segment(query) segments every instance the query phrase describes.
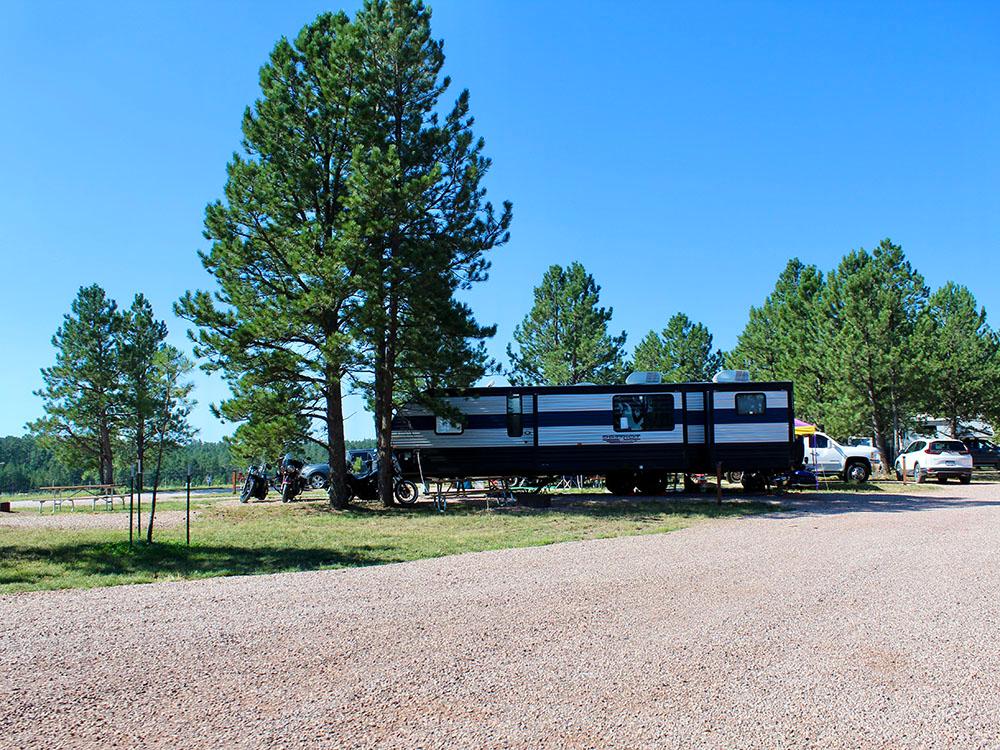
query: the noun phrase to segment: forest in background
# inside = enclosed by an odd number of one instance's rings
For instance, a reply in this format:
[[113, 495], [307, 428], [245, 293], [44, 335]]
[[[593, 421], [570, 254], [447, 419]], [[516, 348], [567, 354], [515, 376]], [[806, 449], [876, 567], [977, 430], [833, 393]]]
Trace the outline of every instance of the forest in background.
[[[0, 493], [6, 494], [26, 492], [45, 486], [63, 486], [89, 483], [97, 479], [80, 467], [68, 466], [60, 462], [52, 451], [45, 448], [32, 435], [0, 437]], [[234, 462], [227, 441], [209, 442], [195, 441], [165, 454], [162, 474], [164, 484], [173, 485], [184, 481], [190, 465], [193, 486], [225, 486], [229, 483], [232, 472], [247, 468]], [[325, 462], [322, 449], [317, 446], [309, 446], [301, 453], [308, 462]], [[131, 466], [115, 466], [115, 480], [127, 486], [131, 475]], [[374, 446], [374, 439], [347, 441], [347, 449], [370, 448]]]

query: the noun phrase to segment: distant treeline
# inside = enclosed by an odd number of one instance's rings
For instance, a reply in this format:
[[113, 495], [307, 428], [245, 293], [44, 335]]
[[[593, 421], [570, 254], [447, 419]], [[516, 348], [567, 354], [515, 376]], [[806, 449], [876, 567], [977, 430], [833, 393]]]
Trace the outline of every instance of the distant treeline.
[[[7, 493], [27, 492], [43, 486], [61, 486], [92, 483], [97, 480], [82, 468], [61, 464], [51, 451], [41, 446], [35, 436], [0, 436], [0, 492]], [[185, 478], [189, 466], [194, 485], [227, 485], [233, 471], [246, 469], [233, 463], [228, 445], [224, 441], [214, 442], [194, 441], [165, 455], [162, 472], [164, 484], [181, 483]], [[322, 462], [326, 460], [319, 446], [311, 446], [302, 457], [309, 462]], [[131, 476], [132, 466], [115, 466], [116, 481], [127, 484]], [[374, 448], [374, 439], [347, 441], [347, 449]], [[270, 459], [275, 462], [280, 457]]]

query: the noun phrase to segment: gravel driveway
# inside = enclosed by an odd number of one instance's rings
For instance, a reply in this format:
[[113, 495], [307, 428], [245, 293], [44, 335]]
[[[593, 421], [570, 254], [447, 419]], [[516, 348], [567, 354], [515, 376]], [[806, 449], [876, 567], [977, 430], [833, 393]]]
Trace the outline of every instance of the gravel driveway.
[[952, 486], [922, 490], [918, 498], [861, 496], [802, 502], [795, 513], [705, 523], [676, 533], [467, 555], [373, 568], [0, 596], [0, 747], [38, 747], [635, 748], [688, 747], [997, 747], [1000, 743], [1000, 486]]

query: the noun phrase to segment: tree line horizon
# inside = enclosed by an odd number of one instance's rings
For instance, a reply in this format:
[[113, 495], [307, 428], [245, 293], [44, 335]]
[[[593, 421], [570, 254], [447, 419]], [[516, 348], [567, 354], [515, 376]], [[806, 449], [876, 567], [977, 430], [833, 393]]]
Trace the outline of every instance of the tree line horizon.
[[[452, 407], [432, 395], [437, 388], [469, 386], [497, 367], [485, 349], [497, 326], [481, 324], [457, 294], [487, 280], [493, 252], [509, 241], [513, 210], [508, 200], [495, 210], [483, 184], [491, 166], [483, 139], [475, 135], [468, 90], [460, 91], [449, 107], [441, 102], [452, 81], [444, 73], [443, 41], [432, 36], [430, 11], [420, 0], [366, 0], [356, 14], [322, 13], [292, 40], [280, 38], [259, 73], [260, 97], [243, 113], [241, 150], [230, 158], [222, 198], [207, 204], [204, 223], [208, 249], [198, 253], [214, 289], [187, 291], [174, 306], [175, 315], [189, 322], [194, 354], [206, 371], [222, 373], [232, 395], [212, 408], [215, 415], [238, 425], [230, 442], [236, 456], [275, 456], [288, 446], [312, 445], [325, 451], [331, 468], [330, 503], [346, 506], [343, 397], [360, 392], [373, 415], [382, 502], [392, 504], [391, 424], [397, 407], [415, 401], [455, 418]], [[743, 366], [756, 376], [793, 380], [801, 415], [836, 427], [870, 429], [884, 454], [907, 421], [928, 402], [928, 379], [948, 389], [947, 416], [990, 415], [996, 399], [984, 378], [955, 375], [956, 362], [996, 369], [996, 335], [966, 288], [948, 284], [932, 296], [899, 247], [885, 239], [873, 252], [852, 251], [828, 274], [793, 259], [762, 306], [750, 310], [748, 325], [732, 353], [714, 349], [708, 328], [679, 313], [639, 341], [630, 364], [624, 354], [627, 335], [608, 333], [612, 309], [599, 307], [599, 286], [579, 262], [549, 268], [535, 292], [534, 307], [515, 329], [507, 354], [512, 382], [600, 382], [621, 377], [626, 366], [707, 379], [725, 362]], [[69, 397], [65, 383], [45, 396], [47, 414], [58, 413]], [[948, 369], [948, 380], [918, 366], [920, 359]], [[943, 351], [940, 339], [955, 335], [959, 353]], [[106, 444], [92, 450], [108, 471]], [[95, 413], [92, 422], [105, 444], [106, 433]]]

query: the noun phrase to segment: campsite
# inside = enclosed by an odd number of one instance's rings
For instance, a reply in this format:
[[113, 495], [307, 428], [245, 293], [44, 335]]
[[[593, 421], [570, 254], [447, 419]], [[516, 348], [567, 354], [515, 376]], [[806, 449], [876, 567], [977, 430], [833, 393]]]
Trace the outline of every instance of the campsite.
[[463, 2], [456, 0], [86, 3], [12, 0], [4, 14], [5, 117], [0, 118], [0, 251], [6, 282], [0, 299], [0, 573], [0, 748], [986, 748], [1000, 745], [1000, 284], [1000, 115], [995, 100], [1000, 12], [992, 3], [902, 4]]

